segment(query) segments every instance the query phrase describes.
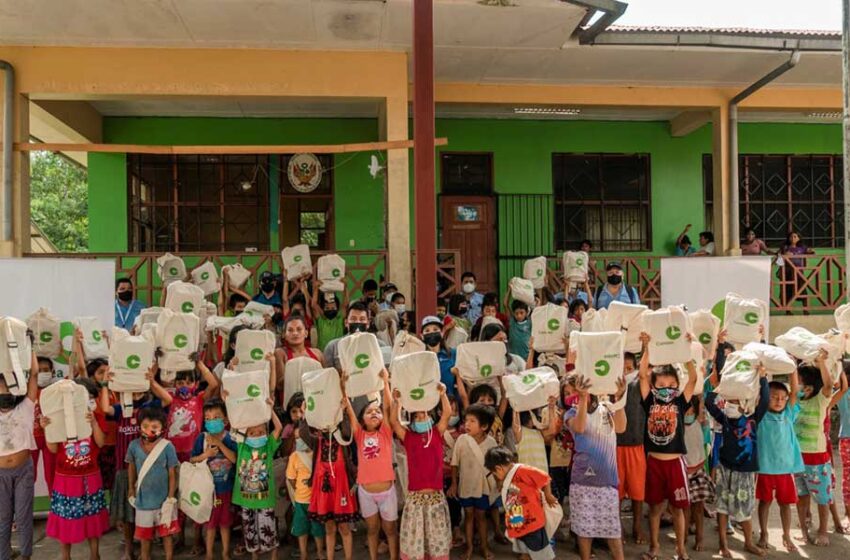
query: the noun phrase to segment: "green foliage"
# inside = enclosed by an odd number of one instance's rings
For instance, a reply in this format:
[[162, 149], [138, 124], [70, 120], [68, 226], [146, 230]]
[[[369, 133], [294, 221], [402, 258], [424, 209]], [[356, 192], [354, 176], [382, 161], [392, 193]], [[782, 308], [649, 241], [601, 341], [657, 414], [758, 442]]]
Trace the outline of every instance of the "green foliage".
[[60, 252], [85, 252], [88, 248], [88, 202], [87, 173], [84, 168], [58, 154], [47, 152], [32, 152], [30, 161], [31, 177], [30, 185], [31, 193], [31, 218]]

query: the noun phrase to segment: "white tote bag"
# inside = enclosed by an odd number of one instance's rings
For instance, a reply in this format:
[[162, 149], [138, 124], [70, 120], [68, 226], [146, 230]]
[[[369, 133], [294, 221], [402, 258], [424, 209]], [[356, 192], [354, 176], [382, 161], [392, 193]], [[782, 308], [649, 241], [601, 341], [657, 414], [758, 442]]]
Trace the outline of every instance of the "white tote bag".
[[764, 366], [767, 372], [772, 375], [785, 375], [792, 374], [796, 369], [796, 363], [786, 350], [777, 346], [754, 342], [745, 345], [742, 350], [754, 353], [758, 358], [759, 362]]
[[183, 259], [170, 253], [167, 253], [157, 258], [158, 272], [164, 286], [168, 286], [175, 281], [181, 281], [185, 279], [187, 275], [187, 270]]
[[215, 265], [210, 261], [208, 261], [191, 271], [192, 283], [202, 289], [205, 297], [219, 292], [221, 288], [217, 271]]
[[733, 352], [727, 356], [721, 375], [721, 381], [716, 389], [716, 393], [728, 400], [733, 399], [752, 402], [757, 396], [759, 392], [759, 377], [757, 369], [759, 365], [758, 355], [752, 352], [742, 350]]
[[[149, 390], [150, 384], [146, 376], [155, 358], [155, 341], [149, 337], [142, 335], [119, 338], [114, 340], [110, 348], [109, 365], [114, 377], [109, 381], [109, 390], [119, 394], [122, 406], [122, 415], [126, 418], [133, 416], [133, 393], [145, 392]], [[155, 324], [148, 327], [155, 328]]]
[[237, 289], [242, 289], [250, 278], [251, 276], [251, 271], [239, 263], [232, 264], [223, 266], [221, 270], [222, 276], [226, 276], [228, 278], [230, 287]]
[[[763, 324], [770, 310], [764, 301], [757, 299], [748, 299], [734, 293], [728, 293], [725, 299], [724, 324], [727, 334], [727, 338], [731, 343], [743, 344], [760, 341], [759, 326]], [[766, 331], [763, 336], [768, 339]]]
[[341, 368], [348, 376], [346, 391], [348, 397], [353, 398], [370, 394], [382, 390], [383, 384], [380, 374], [384, 367], [383, 358], [377, 339], [373, 333], [358, 332], [343, 337], [338, 344], [338, 352]]
[[161, 314], [156, 327], [155, 337], [157, 346], [163, 353], [158, 362], [162, 369], [178, 371], [191, 369], [195, 369], [195, 363], [190, 359], [190, 355], [197, 351], [200, 332], [200, 322], [197, 315], [190, 313], [176, 313], [169, 309], [165, 309]]
[[270, 317], [274, 315], [275, 311], [273, 306], [260, 303], [258, 302], [252, 301], [247, 303], [242, 313], [251, 316], [264, 317], [268, 316]]
[[699, 343], [704, 347], [711, 359], [713, 359], [717, 344], [717, 336], [720, 330], [721, 322], [719, 318], [709, 311], [704, 309], [701, 309], [689, 314], [694, 336]]
[[511, 293], [511, 297], [516, 300], [523, 302], [530, 306], [534, 306], [535, 299], [534, 286], [532, 282], [523, 278], [515, 277], [509, 281], [509, 286]]
[[639, 353], [642, 348], [642, 344], [640, 340], [640, 335], [645, 329], [643, 318], [643, 314], [648, 310], [648, 306], [637, 304], [629, 304], [617, 301], [612, 301], [608, 308], [605, 320], [606, 331], [623, 331], [625, 336], [625, 351], [635, 353]]
[[456, 351], [456, 366], [462, 379], [473, 385], [504, 375], [506, 368], [506, 346], [504, 342], [492, 341], [484, 342], [469, 342], [459, 345]]
[[339, 292], [345, 290], [344, 281], [346, 270], [346, 264], [344, 259], [336, 254], [331, 254], [320, 257], [317, 262], [317, 273], [318, 279], [322, 282], [321, 289], [322, 292]]
[[513, 409], [520, 412], [534, 410], [548, 405], [549, 396], [558, 397], [560, 390], [560, 384], [556, 374], [550, 367], [540, 367], [527, 370], [520, 374], [503, 376], [502, 381], [505, 388], [505, 393]]
[[547, 261], [546, 257], [540, 256], [540, 257], [529, 259], [524, 262], [523, 273], [523, 278], [531, 282], [534, 289], [542, 289], [545, 285], [546, 277]]
[[165, 308], [169, 309], [176, 313], [192, 313], [199, 315], [204, 304], [204, 291], [200, 288], [192, 284], [180, 281], [176, 281], [168, 286]]
[[185, 462], [181, 463], [179, 471], [179, 509], [195, 522], [201, 524], [209, 521], [215, 503], [215, 489], [213, 477], [206, 460], [197, 463]]
[[7, 387], [12, 394], [18, 396], [25, 395], [27, 391], [28, 378], [31, 372], [32, 363], [31, 358], [32, 348], [30, 339], [27, 333], [27, 326], [24, 322], [12, 317], [4, 317], [0, 322], [0, 372], [3, 376]]
[[98, 317], [77, 317], [74, 321], [74, 326], [82, 331], [83, 339], [83, 347], [86, 359], [91, 360], [97, 358], [108, 359], [109, 349], [107, 341], [103, 335], [103, 329]]
[[269, 371], [265, 370], [246, 372], [237, 372], [225, 369], [222, 375], [222, 390], [228, 392], [225, 401], [230, 425], [235, 429], [242, 430], [267, 423], [271, 417], [271, 408], [266, 401], [270, 397], [269, 388]]
[[461, 344], [466, 343], [470, 335], [461, 327], [456, 325], [449, 330], [444, 341], [446, 347], [450, 350], [456, 349]]
[[409, 412], [426, 412], [432, 410], [438, 405], [440, 398], [437, 388], [440, 381], [440, 370], [439, 363], [436, 353], [428, 351], [423, 351], [404, 355], [394, 359], [391, 365], [393, 374], [391, 378], [391, 387], [399, 391], [401, 408]]
[[268, 362], [264, 359], [267, 354], [274, 352], [275, 348], [275, 337], [272, 332], [265, 330], [242, 330], [237, 333], [235, 352], [235, 357], [239, 359], [235, 370], [241, 372], [260, 370], [268, 368]]
[[625, 336], [620, 332], [586, 333], [571, 333], [570, 337], [571, 345], [575, 340], [576, 360], [575, 367], [578, 374], [583, 376], [591, 382], [590, 393], [596, 395], [611, 395], [617, 393], [617, 380], [622, 376], [624, 359], [623, 357]]
[[33, 349], [37, 356], [53, 359], [60, 357], [62, 348], [60, 330], [61, 320], [52, 314], [47, 308], [40, 308], [28, 318], [26, 322], [28, 327], [33, 333]]
[[533, 343], [535, 352], [563, 352], [564, 348], [563, 338], [567, 335], [568, 311], [565, 307], [552, 304], [546, 304], [535, 308], [531, 314]]
[[588, 271], [589, 257], [587, 253], [583, 251], [566, 251], [563, 256], [563, 261], [564, 277], [566, 281], [572, 284], [582, 284], [587, 281], [588, 275]]
[[838, 329], [843, 332], [850, 332], [850, 303], [839, 306], [834, 312], [834, 316], [836, 323]]
[[305, 399], [305, 417], [309, 426], [317, 430], [326, 431], [335, 429], [343, 419], [342, 398], [339, 374], [333, 367], [305, 373], [302, 378], [303, 391]]
[[398, 357], [416, 352], [426, 351], [426, 345], [418, 338], [412, 334], [404, 330], [400, 330], [396, 335], [393, 344], [391, 356], [391, 361]]
[[792, 356], [804, 362], [812, 363], [815, 360], [822, 349], [828, 351], [830, 346], [827, 340], [819, 336], [814, 334], [802, 327], [793, 327], [785, 333], [776, 337], [775, 342], [776, 346], [783, 349]]
[[135, 334], [141, 334], [141, 333], [146, 324], [156, 324], [163, 309], [163, 307], [151, 307], [141, 310], [134, 323], [134, 330]]
[[322, 364], [318, 361], [309, 357], [297, 357], [285, 362], [284, 367], [284, 404], [288, 403], [289, 399], [296, 393], [303, 392], [302, 378], [305, 373], [323, 369]]
[[598, 310], [594, 309], [587, 309], [582, 316], [582, 321], [580, 327], [582, 332], [603, 332], [607, 331], [607, 309], [603, 308]]
[[282, 250], [282, 260], [287, 280], [293, 280], [309, 275], [312, 271], [312, 265], [309, 247], [304, 244], [300, 244], [293, 247], [287, 247]]
[[643, 316], [645, 327], [651, 338], [648, 349], [650, 363], [654, 365], [664, 365], [688, 362], [691, 358], [691, 350], [687, 335], [691, 327], [687, 313], [680, 307], [672, 306], [667, 308], [652, 312], [646, 312]]
[[85, 387], [69, 379], [62, 379], [42, 389], [39, 400], [42, 414], [50, 419], [50, 423], [43, 429], [47, 443], [59, 443], [75, 439], [80, 440], [90, 437], [92, 433], [91, 423], [86, 420], [86, 412], [88, 412], [89, 394]]

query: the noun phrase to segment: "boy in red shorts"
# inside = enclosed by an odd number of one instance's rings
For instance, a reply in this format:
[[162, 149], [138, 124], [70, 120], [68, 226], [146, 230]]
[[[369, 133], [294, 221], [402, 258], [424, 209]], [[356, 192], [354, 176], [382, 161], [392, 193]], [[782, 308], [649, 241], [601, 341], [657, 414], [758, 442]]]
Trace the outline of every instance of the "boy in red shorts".
[[690, 508], [687, 471], [685, 460], [684, 416], [694, 392], [697, 376], [695, 363], [691, 361], [686, 364], [688, 379], [683, 390], [679, 390], [679, 379], [676, 369], [671, 365], [650, 366], [648, 351], [649, 335], [642, 333], [641, 338], [643, 346], [639, 374], [642, 402], [647, 415], [645, 446], [648, 456], [645, 500], [650, 506], [650, 545], [648, 553], [643, 554], [641, 558], [652, 560], [658, 558], [660, 550], [659, 534], [661, 517], [666, 499], [672, 508], [678, 558], [687, 558], [685, 510]]

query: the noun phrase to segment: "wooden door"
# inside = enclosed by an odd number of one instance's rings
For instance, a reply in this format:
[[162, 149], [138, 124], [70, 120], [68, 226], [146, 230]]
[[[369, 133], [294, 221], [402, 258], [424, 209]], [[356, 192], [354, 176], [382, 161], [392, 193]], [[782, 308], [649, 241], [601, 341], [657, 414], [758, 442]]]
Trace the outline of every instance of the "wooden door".
[[441, 196], [441, 236], [440, 247], [444, 249], [454, 249], [460, 251], [464, 271], [472, 271], [477, 277], [477, 292], [497, 291], [495, 205], [493, 197], [487, 196]]

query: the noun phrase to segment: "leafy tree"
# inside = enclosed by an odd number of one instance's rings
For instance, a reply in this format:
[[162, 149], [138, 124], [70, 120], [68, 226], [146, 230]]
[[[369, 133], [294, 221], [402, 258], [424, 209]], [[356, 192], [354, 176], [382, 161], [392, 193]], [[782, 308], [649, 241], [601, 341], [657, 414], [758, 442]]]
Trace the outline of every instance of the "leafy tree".
[[60, 252], [85, 252], [88, 248], [88, 202], [87, 173], [85, 169], [74, 162], [58, 154], [50, 152], [32, 152], [30, 162], [31, 177], [30, 182], [32, 219]]

